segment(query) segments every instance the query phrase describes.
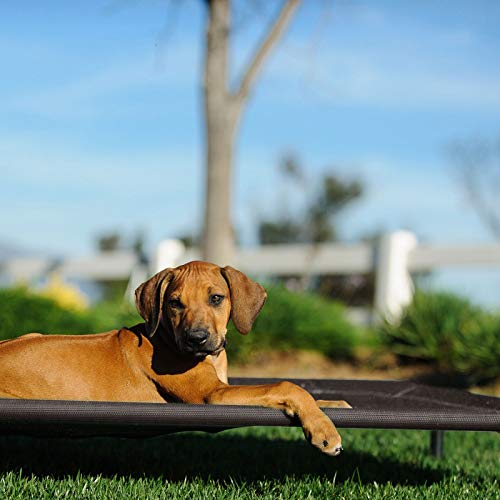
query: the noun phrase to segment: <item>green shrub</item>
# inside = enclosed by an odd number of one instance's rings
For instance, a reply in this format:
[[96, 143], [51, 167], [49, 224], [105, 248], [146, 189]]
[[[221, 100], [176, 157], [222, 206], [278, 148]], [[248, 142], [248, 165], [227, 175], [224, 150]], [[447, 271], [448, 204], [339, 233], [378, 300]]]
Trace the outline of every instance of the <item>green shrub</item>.
[[137, 312], [135, 306], [122, 300], [120, 301], [105, 301], [97, 303], [88, 310], [88, 314], [92, 317], [93, 328], [93, 332], [103, 332], [121, 328], [122, 327], [130, 327], [136, 324], [144, 321]]
[[252, 352], [267, 350], [311, 350], [320, 352], [335, 359], [352, 357], [354, 348], [359, 338], [360, 330], [351, 324], [346, 317], [345, 308], [340, 304], [309, 293], [293, 293], [282, 287], [274, 286], [267, 288], [268, 296], [267, 302], [257, 319], [251, 332], [246, 337], [240, 336], [231, 323], [228, 338], [228, 352], [232, 359], [246, 357]]
[[89, 315], [85, 312], [70, 311], [57, 304], [54, 300], [31, 293], [26, 288], [19, 287], [0, 290], [0, 340], [16, 337], [23, 334], [32, 332], [47, 333], [88, 333], [93, 331], [93, 324]]
[[123, 326], [131, 326], [142, 321], [132, 305], [120, 302], [103, 302], [83, 311], [68, 310], [49, 298], [40, 296], [31, 292], [27, 288], [17, 287], [19, 288], [0, 289], [0, 340], [16, 337], [25, 333], [36, 332], [47, 334], [80, 334], [97, 333], [117, 329]]
[[393, 325], [386, 323], [380, 328], [381, 339], [394, 353], [415, 360], [420, 360], [432, 363], [439, 372], [453, 376], [459, 375], [467, 378], [472, 383], [494, 378], [500, 376], [500, 316], [489, 313], [479, 307], [472, 305], [468, 300], [449, 293], [426, 293], [419, 291], [415, 295], [412, 303], [405, 310], [399, 324]]

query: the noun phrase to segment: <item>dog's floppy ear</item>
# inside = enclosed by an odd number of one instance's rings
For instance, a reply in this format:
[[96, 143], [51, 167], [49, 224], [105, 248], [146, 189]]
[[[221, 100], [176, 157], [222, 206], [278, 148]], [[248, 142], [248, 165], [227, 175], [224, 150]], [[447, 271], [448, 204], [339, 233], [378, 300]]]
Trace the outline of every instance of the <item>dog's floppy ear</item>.
[[135, 299], [137, 310], [146, 323], [146, 330], [149, 337], [153, 336], [159, 328], [163, 309], [163, 303], [166, 290], [174, 274], [172, 267], [161, 271], [139, 286], [135, 291]]
[[261, 310], [267, 297], [265, 289], [259, 284], [253, 281], [241, 272], [229, 266], [220, 269], [222, 274], [229, 286], [231, 303], [231, 318], [237, 330], [242, 334], [247, 334], [251, 329], [254, 321]]

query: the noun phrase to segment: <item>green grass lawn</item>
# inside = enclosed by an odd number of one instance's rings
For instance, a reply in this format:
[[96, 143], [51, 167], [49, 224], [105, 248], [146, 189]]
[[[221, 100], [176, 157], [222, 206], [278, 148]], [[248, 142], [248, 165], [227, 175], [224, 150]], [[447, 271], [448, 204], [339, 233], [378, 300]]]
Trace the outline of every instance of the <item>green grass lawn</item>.
[[447, 432], [445, 436], [445, 458], [440, 460], [428, 455], [429, 432], [421, 431], [341, 430], [345, 451], [337, 458], [324, 457], [305, 442], [299, 428], [254, 428], [228, 431], [219, 434], [189, 433], [139, 440], [97, 438], [72, 440], [0, 437], [0, 499], [67, 498], [111, 499], [128, 498], [215, 498], [282, 498], [286, 499], [323, 498], [375, 498], [489, 499], [500, 498], [500, 438], [494, 433]]

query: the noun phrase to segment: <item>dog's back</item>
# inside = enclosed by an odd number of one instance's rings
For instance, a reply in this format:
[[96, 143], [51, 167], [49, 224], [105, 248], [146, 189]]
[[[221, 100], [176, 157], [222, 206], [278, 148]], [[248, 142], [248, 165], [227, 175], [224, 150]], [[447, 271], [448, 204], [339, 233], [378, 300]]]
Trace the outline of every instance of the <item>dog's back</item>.
[[[123, 343], [137, 345], [137, 339], [132, 332], [125, 330], [114, 330], [106, 333], [87, 335], [53, 335], [29, 334], [0, 343], [0, 397], [15, 398], [51, 399], [114, 400], [130, 401], [137, 397], [136, 388], [139, 376], [127, 361], [124, 355]], [[143, 400], [143, 385], [140, 389]], [[117, 379], [122, 383], [116, 384]]]

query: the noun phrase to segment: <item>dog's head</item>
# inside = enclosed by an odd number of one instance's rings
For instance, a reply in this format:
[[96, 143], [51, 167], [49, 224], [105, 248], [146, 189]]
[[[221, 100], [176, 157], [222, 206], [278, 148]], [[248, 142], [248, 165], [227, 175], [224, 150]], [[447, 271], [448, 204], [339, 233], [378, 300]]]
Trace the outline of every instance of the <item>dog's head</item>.
[[137, 309], [146, 322], [147, 333], [151, 337], [158, 332], [172, 336], [179, 350], [200, 357], [220, 352], [224, 347], [228, 322], [230, 318], [239, 332], [245, 335], [249, 332], [266, 299], [266, 293], [263, 287], [251, 280], [241, 272], [229, 266], [223, 268], [206, 262], [195, 261], [178, 267], [163, 270], [138, 287], [135, 293]]

